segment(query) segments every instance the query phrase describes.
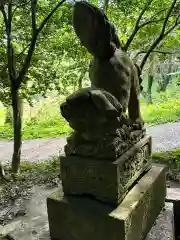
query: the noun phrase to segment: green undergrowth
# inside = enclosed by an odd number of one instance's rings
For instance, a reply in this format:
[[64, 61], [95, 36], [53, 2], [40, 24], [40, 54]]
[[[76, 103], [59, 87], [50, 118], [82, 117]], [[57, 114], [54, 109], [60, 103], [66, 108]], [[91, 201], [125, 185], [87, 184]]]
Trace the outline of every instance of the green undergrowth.
[[161, 152], [157, 153], [153, 153], [152, 156], [154, 162], [163, 164], [167, 166], [168, 168], [168, 174], [170, 179], [175, 181], [180, 182], [180, 148], [178, 148], [172, 151]]
[[59, 186], [60, 182], [60, 169], [59, 158], [55, 157], [50, 161], [35, 163], [33, 163], [21, 162], [20, 172], [16, 177], [12, 177], [10, 168], [9, 166], [5, 166], [5, 175], [6, 179], [5, 180], [0, 178], [0, 210], [9, 204], [16, 199], [19, 198], [30, 195], [31, 193], [32, 187], [35, 185], [41, 185], [52, 188], [55, 187]]
[[[24, 139], [28, 139], [47, 138], [60, 137], [66, 135], [71, 132], [71, 129], [65, 120], [60, 114], [59, 105], [59, 99], [51, 99], [48, 101], [47, 99], [45, 103], [40, 104], [37, 106], [33, 108], [33, 113], [31, 118], [27, 112], [25, 112], [23, 121], [22, 134], [22, 138]], [[0, 123], [0, 139], [6, 139], [10, 140], [13, 139], [13, 132], [12, 125], [8, 124], [3, 124], [3, 120]], [[2, 117], [2, 109], [0, 109], [0, 117]]]
[[[26, 162], [22, 161], [21, 164], [20, 168], [20, 172], [14, 180], [16, 182], [25, 182], [31, 185], [37, 185], [41, 184], [50, 185], [57, 185], [59, 181], [60, 173], [60, 166], [59, 159], [58, 157], [54, 157], [54, 158], [48, 161], [42, 162]], [[11, 171], [9, 166], [5, 167], [5, 172], [7, 176], [11, 176]]]
[[148, 124], [151, 125], [161, 124], [169, 122], [175, 122], [180, 121], [180, 107], [179, 109], [180, 103], [180, 90], [178, 86], [175, 84], [168, 88], [166, 92], [162, 92], [160, 93], [154, 92], [152, 95], [153, 100], [153, 104], [148, 105], [144, 103], [144, 99], [142, 97], [141, 100], [141, 110], [144, 121]]
[[177, 99], [168, 99], [164, 102], [159, 102], [153, 105], [148, 105], [150, 106], [144, 107], [147, 108], [143, 111], [142, 115], [144, 120], [147, 124], [152, 125], [161, 124], [169, 122], [176, 122], [180, 121], [180, 107], [179, 109], [180, 103], [180, 96], [178, 96]]
[[[180, 164], [180, 148], [178, 148], [172, 151], [168, 151], [164, 152], [153, 153], [153, 158], [155, 158], [165, 162], [174, 163]], [[180, 165], [179, 166], [180, 168]]]
[[[29, 139], [48, 138], [59, 137], [64, 136], [71, 132], [71, 129], [64, 119], [61, 117], [57, 117], [53, 119], [49, 119], [45, 121], [41, 120], [34, 119], [28, 122], [24, 125], [23, 126], [22, 131], [22, 135], [23, 139]], [[0, 126], [0, 139], [7, 139], [9, 140], [13, 139], [13, 131], [12, 126], [6, 125], [2, 126]]]
[[[59, 98], [51, 98], [40, 104], [36, 104], [32, 109], [33, 113], [31, 117], [27, 114], [25, 114], [23, 121], [22, 135], [24, 140], [25, 139], [50, 138], [54, 138], [63, 136], [67, 136], [71, 131], [71, 129], [68, 124], [65, 120], [60, 114], [59, 103], [60, 102]], [[180, 92], [178, 87], [172, 87], [165, 92], [166, 93], [156, 94], [153, 98], [153, 105], [146, 105], [141, 97], [141, 110], [144, 121], [149, 125], [163, 124], [163, 123], [180, 121]], [[12, 126], [8, 124], [4, 125], [3, 121], [5, 112], [3, 109], [0, 109], [0, 139], [9, 139], [9, 140], [13, 138], [13, 131]]]

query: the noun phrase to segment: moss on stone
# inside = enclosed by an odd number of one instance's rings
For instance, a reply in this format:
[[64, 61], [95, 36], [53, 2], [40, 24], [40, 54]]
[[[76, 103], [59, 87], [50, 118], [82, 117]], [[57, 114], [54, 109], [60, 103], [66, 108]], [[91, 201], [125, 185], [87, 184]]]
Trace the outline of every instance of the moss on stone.
[[168, 167], [168, 176], [170, 180], [174, 180], [175, 181], [180, 182], [180, 148], [177, 148], [177, 149], [170, 151], [161, 152], [157, 153], [153, 153], [152, 155], [153, 161], [164, 164]]
[[167, 162], [175, 162], [180, 163], [180, 148], [178, 148], [172, 151], [169, 151], [157, 153], [153, 153], [152, 156], [153, 158], [161, 160]]

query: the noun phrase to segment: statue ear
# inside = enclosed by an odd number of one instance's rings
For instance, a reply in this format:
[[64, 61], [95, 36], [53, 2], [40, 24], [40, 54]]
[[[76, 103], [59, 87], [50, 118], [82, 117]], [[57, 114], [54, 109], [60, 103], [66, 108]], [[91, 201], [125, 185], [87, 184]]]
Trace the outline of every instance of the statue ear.
[[111, 27], [106, 16], [101, 10], [85, 1], [79, 1], [81, 2], [76, 2], [74, 6], [73, 17], [73, 26], [77, 35], [79, 38], [83, 46], [85, 46], [88, 50], [93, 56], [101, 57], [105, 57], [108, 54], [112, 53], [112, 46], [110, 42], [111, 40]]
[[66, 102], [71, 105], [78, 105], [78, 104], [83, 102], [89, 99], [90, 93], [89, 94], [90, 88], [88, 87], [86, 88], [84, 88], [77, 91], [66, 98]]
[[100, 112], [102, 112], [105, 116], [112, 117], [116, 117], [120, 116], [121, 112], [122, 112], [122, 108], [120, 104], [118, 104], [118, 106], [113, 105], [101, 90], [95, 89], [94, 88], [91, 92], [91, 98], [94, 104]]

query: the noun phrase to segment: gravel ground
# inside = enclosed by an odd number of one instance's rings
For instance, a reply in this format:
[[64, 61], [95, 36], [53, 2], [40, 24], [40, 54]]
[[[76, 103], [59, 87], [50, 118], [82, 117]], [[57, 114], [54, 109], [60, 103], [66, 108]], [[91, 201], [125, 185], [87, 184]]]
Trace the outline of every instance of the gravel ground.
[[[22, 150], [22, 158], [23, 160], [31, 162], [36, 161], [42, 161], [50, 159], [53, 156], [57, 155], [61, 152], [63, 152], [63, 148], [66, 142], [66, 138], [57, 138], [53, 139], [43, 139], [27, 140], [23, 141]], [[157, 152], [174, 149], [175, 148], [180, 147], [180, 122], [176, 122], [178, 123], [168, 123], [166, 124], [147, 127], [147, 132], [152, 136], [153, 142], [153, 152]], [[9, 161], [11, 159], [13, 147], [13, 142], [11, 141], [0, 141], [0, 161], [5, 162]]]

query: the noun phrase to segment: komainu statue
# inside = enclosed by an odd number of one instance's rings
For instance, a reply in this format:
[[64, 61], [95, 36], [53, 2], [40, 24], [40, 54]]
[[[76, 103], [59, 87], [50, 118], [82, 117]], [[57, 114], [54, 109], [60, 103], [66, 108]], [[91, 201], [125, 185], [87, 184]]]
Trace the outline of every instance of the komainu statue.
[[[101, 10], [85, 1], [75, 2], [73, 17], [73, 26], [76, 33], [81, 42], [93, 56], [89, 69], [89, 77], [92, 85], [88, 88], [82, 89], [67, 98], [65, 103], [61, 104], [61, 112], [63, 117], [67, 120], [74, 131], [68, 139], [65, 149], [66, 155], [73, 155], [93, 157], [98, 159], [103, 158], [114, 160], [130, 147], [133, 144], [145, 135], [144, 123], [141, 116], [140, 109], [139, 97], [142, 79], [140, 77], [141, 72], [137, 65], [123, 52], [120, 41], [116, 33], [114, 25], [110, 22], [105, 14]], [[126, 114], [128, 109], [128, 117]]]

